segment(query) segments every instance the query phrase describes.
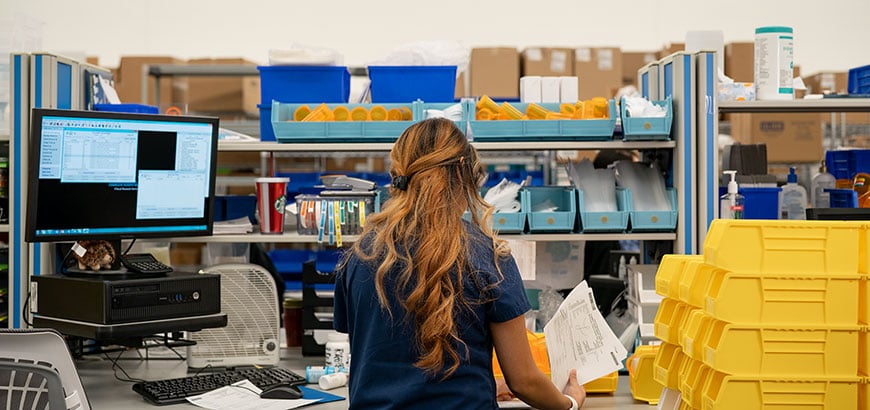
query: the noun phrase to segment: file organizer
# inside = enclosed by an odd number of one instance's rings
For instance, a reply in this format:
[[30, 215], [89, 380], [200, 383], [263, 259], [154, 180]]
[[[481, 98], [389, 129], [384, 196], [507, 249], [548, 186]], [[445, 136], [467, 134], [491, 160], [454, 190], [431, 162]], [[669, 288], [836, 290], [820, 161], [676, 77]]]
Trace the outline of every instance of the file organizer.
[[296, 196], [297, 210], [297, 232], [301, 235], [316, 235], [318, 242], [341, 245], [343, 241], [342, 235], [359, 235], [365, 225], [365, 217], [374, 212], [378, 212], [380, 208], [379, 191], [323, 191], [318, 195], [302, 194]]
[[[617, 114], [614, 100], [609, 100], [609, 119], [557, 120], [474, 120], [476, 109], [473, 101], [465, 102], [465, 108], [468, 113], [470, 127], [474, 141], [606, 141], [612, 138], [616, 122]], [[559, 103], [539, 103], [543, 108], [559, 113]], [[527, 109], [529, 103], [510, 103], [522, 113]]]
[[615, 195], [616, 197], [617, 211], [613, 211], [589, 212], [585, 211], [585, 207], [583, 191], [579, 189], [575, 190], [577, 194], [578, 212], [580, 219], [580, 226], [581, 232], [624, 232], [627, 227], [629, 218], [627, 190], [617, 187]]
[[[527, 187], [521, 191], [526, 197], [523, 204], [528, 215], [529, 233], [553, 232], [570, 232], [574, 230], [576, 219], [576, 190], [570, 187], [550, 186], [543, 187]], [[556, 211], [548, 212], [533, 211], [536, 206], [548, 202], [557, 207]]]
[[626, 107], [625, 99], [623, 97], [620, 102], [620, 115], [622, 123], [623, 135], [623, 140], [628, 141], [655, 140], [670, 140], [671, 125], [673, 121], [673, 110], [671, 98], [668, 97], [664, 100], [651, 100], [650, 102], [655, 105], [666, 108], [666, 116], [662, 117], [630, 117]]
[[630, 190], [626, 189], [626, 194], [630, 220], [631, 232], [637, 232], [660, 231], [674, 231], [676, 227], [678, 215], [677, 216], [676, 205], [677, 197], [676, 190], [669, 187], [666, 191], [671, 207], [671, 211], [638, 211], [634, 210], [633, 196]]
[[[351, 110], [356, 107], [362, 107], [369, 109], [376, 105], [381, 106], [388, 110], [392, 108], [406, 108], [411, 110], [413, 119], [409, 121], [355, 121], [309, 122], [293, 121], [294, 112], [303, 104], [291, 104], [273, 101], [271, 113], [271, 124], [277, 141], [282, 143], [317, 142], [391, 142], [396, 140], [406, 128], [416, 122], [419, 117], [419, 102], [399, 104], [326, 104], [331, 110], [338, 106], [344, 106]], [[313, 110], [318, 104], [306, 104]]]
[[314, 259], [303, 263], [302, 280], [302, 326], [303, 330], [302, 343], [302, 355], [325, 355], [325, 344], [318, 343], [315, 337], [316, 331], [332, 331], [333, 327], [332, 320], [323, 320], [322, 316], [330, 316], [334, 301], [332, 296], [326, 296], [322, 289], [326, 286], [335, 286], [335, 275], [333, 271], [321, 271], [317, 269]]

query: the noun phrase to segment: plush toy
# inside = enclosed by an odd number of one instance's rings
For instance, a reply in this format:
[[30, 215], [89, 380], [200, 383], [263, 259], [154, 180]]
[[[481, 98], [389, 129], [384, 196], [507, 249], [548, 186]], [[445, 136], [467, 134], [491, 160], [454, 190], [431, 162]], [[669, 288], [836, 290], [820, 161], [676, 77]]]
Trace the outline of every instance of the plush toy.
[[77, 242], [78, 246], [84, 249], [83, 253], [81, 249], [73, 249], [73, 254], [77, 262], [78, 268], [82, 270], [89, 269], [94, 271], [98, 271], [102, 269], [110, 269], [115, 261], [116, 257], [116, 253], [114, 248], [109, 242], [102, 240], [85, 240]]

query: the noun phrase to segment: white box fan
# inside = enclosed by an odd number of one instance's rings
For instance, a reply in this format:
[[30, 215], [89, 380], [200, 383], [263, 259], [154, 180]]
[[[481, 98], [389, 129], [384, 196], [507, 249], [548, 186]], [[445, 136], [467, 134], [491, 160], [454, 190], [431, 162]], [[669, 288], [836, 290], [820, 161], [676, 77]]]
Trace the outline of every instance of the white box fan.
[[279, 305], [275, 283], [271, 273], [259, 265], [249, 264], [220, 264], [203, 269], [204, 273], [219, 274], [221, 283], [221, 305], [223, 313], [227, 314], [227, 327], [207, 329], [190, 333], [189, 338], [197, 343], [187, 348], [188, 366], [192, 368], [249, 366], [256, 365], [276, 365], [280, 359], [280, 345], [279, 338], [280, 326]]

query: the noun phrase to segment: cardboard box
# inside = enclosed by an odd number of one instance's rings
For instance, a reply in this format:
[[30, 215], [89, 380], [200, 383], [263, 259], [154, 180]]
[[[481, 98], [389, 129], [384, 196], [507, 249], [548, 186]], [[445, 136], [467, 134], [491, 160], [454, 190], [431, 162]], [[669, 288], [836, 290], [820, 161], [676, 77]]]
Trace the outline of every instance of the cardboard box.
[[530, 47], [525, 49], [522, 54], [522, 67], [521, 76], [569, 76], [574, 75], [574, 50], [569, 48]]
[[160, 77], [160, 99], [159, 103], [154, 100], [155, 77], [148, 76], [148, 101], [143, 101], [142, 92], [143, 66], [157, 64], [183, 64], [184, 60], [168, 56], [122, 56], [115, 78], [115, 87], [122, 102], [127, 103], [144, 103], [155, 105], [186, 104], [187, 78], [181, 77]]
[[637, 71], [645, 65], [656, 60], [656, 52], [652, 51], [646, 52], [622, 52], [622, 85], [637, 85]]
[[[221, 76], [212, 77], [196, 76], [190, 76], [188, 80], [187, 98], [189, 111], [194, 112], [222, 113], [237, 112], [258, 113], [256, 105], [260, 100], [259, 96], [260, 90], [258, 76], [231, 77]], [[221, 58], [215, 59], [206, 58], [188, 60], [189, 65], [218, 65], [225, 64], [254, 66], [255, 63], [239, 58]]]
[[754, 42], [733, 42], [725, 45], [724, 69], [725, 75], [731, 78], [736, 82], [754, 82]]
[[622, 55], [620, 48], [610, 47], [601, 47], [599, 48], [575, 48], [574, 53], [575, 58], [574, 69], [574, 75], [579, 77], [578, 99], [587, 100], [596, 97], [611, 98], [614, 94], [623, 84]]
[[807, 88], [807, 94], [848, 93], [848, 72], [832, 72], [821, 72], [802, 78]]
[[510, 98], [515, 99], [519, 97], [520, 55], [516, 47], [495, 47], [493, 48], [472, 48], [470, 58], [470, 96], [478, 96], [486, 95], [497, 98]]
[[779, 113], [765, 114], [751, 114], [742, 113], [731, 115], [732, 137], [739, 142], [749, 144], [766, 143], [769, 163], [818, 162], [824, 158], [824, 154], [822, 134], [822, 122], [818, 113], [783, 114]]
[[458, 73], [456, 81], [454, 97], [458, 99], [469, 96], [469, 75], [466, 75], [466, 71], [462, 71]]

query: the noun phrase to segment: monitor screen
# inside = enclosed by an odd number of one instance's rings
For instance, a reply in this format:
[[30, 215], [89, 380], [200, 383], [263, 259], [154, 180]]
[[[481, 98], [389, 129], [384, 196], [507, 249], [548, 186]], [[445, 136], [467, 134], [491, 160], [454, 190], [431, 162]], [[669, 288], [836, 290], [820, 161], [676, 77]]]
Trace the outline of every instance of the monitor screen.
[[29, 242], [70, 241], [84, 239], [148, 238], [211, 235], [213, 224], [215, 168], [219, 122], [217, 118], [38, 109], [33, 109], [28, 170], [27, 213], [25, 239]]

